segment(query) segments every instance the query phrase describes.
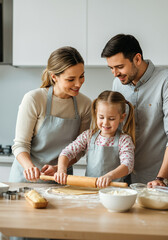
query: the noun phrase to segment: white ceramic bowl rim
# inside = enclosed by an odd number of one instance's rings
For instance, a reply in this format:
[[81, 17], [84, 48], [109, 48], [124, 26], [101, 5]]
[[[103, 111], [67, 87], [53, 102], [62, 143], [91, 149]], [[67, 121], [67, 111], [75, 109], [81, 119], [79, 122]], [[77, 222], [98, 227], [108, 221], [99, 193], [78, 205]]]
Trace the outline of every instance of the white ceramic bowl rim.
[[[114, 196], [119, 196], [126, 197], [132, 195], [137, 195], [137, 191], [132, 189], [124, 188], [110, 187], [105, 188], [100, 190], [99, 191], [100, 194], [104, 194]], [[117, 191], [115, 190], [120, 191], [125, 191], [129, 193], [129, 195], [113, 195], [109, 193], [112, 191]]]
[[[99, 190], [99, 193], [100, 201], [104, 207], [108, 209], [108, 211], [117, 212], [124, 212], [128, 210], [132, 207], [136, 200], [137, 195], [137, 191], [132, 189], [126, 188], [119, 188], [113, 187], [109, 187], [104, 189]], [[122, 192], [122, 194], [111, 194], [109, 193], [113, 191]], [[128, 195], [126, 194], [125, 193], [125, 192], [129, 194]]]

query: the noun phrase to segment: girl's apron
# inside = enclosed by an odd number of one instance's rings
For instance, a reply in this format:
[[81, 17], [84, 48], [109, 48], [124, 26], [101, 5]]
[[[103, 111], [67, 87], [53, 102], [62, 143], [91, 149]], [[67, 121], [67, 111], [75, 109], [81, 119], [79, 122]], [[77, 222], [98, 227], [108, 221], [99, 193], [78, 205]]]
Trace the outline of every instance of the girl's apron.
[[[51, 111], [52, 101], [52, 97], [53, 87], [50, 87], [48, 91], [47, 101], [46, 114], [44, 121], [37, 134], [32, 140], [31, 145], [31, 150], [30, 154], [33, 164], [41, 170], [41, 169], [45, 164], [56, 165], [58, 161], [58, 157], [62, 150], [78, 136], [80, 127], [80, 118], [77, 107], [76, 97], [73, 97], [74, 106], [75, 110], [75, 119], [64, 119], [50, 115]], [[12, 166], [9, 179], [10, 182], [28, 182], [24, 177], [23, 173], [24, 169], [15, 158]], [[72, 166], [68, 170], [68, 174], [72, 174]], [[41, 180], [37, 181], [41, 183]]]
[[[118, 167], [120, 164], [119, 155], [119, 151], [118, 146], [120, 134], [121, 133], [118, 129], [117, 131], [114, 140], [114, 145], [112, 146], [99, 146], [95, 144], [96, 139], [100, 133], [100, 131], [97, 132], [92, 136], [89, 148], [88, 147], [87, 163], [86, 174], [84, 175], [91, 177], [98, 177], [102, 176]], [[115, 181], [123, 181], [122, 177], [118, 179], [113, 180]]]

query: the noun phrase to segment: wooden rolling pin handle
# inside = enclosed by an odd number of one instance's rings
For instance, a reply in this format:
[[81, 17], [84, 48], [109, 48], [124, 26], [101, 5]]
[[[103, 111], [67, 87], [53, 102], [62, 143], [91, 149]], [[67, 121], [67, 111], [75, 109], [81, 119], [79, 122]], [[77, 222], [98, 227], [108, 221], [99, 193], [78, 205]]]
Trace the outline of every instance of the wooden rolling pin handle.
[[117, 187], [126, 188], [128, 187], [128, 184], [125, 182], [111, 182], [109, 186]]
[[55, 181], [54, 176], [42, 175], [44, 174], [40, 175], [40, 179], [42, 180], [51, 181]]

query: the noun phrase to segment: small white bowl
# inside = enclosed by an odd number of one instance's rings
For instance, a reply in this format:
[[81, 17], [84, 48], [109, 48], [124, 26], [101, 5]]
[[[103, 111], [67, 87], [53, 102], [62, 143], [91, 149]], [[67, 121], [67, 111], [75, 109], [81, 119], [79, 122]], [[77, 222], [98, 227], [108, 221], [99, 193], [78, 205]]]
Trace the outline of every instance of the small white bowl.
[[137, 195], [137, 191], [131, 189], [125, 188], [108, 187], [108, 188], [103, 189], [99, 190], [99, 195], [100, 201], [104, 207], [108, 209], [108, 211], [115, 212], [124, 212], [129, 210], [134, 204], [136, 200]]
[[143, 189], [147, 188], [147, 185], [142, 183], [132, 183], [134, 184], [130, 184], [130, 188], [137, 191], [138, 193], [142, 191]]

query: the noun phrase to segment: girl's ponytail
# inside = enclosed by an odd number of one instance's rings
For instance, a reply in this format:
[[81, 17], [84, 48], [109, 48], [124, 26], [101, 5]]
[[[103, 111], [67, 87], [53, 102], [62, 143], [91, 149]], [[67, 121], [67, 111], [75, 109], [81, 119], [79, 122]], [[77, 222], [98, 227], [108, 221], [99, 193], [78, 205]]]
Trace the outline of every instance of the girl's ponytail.
[[123, 132], [131, 136], [134, 144], [135, 146], [135, 123], [134, 112], [134, 108], [132, 104], [130, 102], [126, 101], [125, 101], [126, 103], [129, 107], [129, 113], [126, 121], [123, 127]]
[[92, 103], [92, 118], [91, 125], [92, 135], [99, 130], [98, 126], [97, 125], [97, 118], [96, 113], [97, 103], [98, 99], [95, 99]]

